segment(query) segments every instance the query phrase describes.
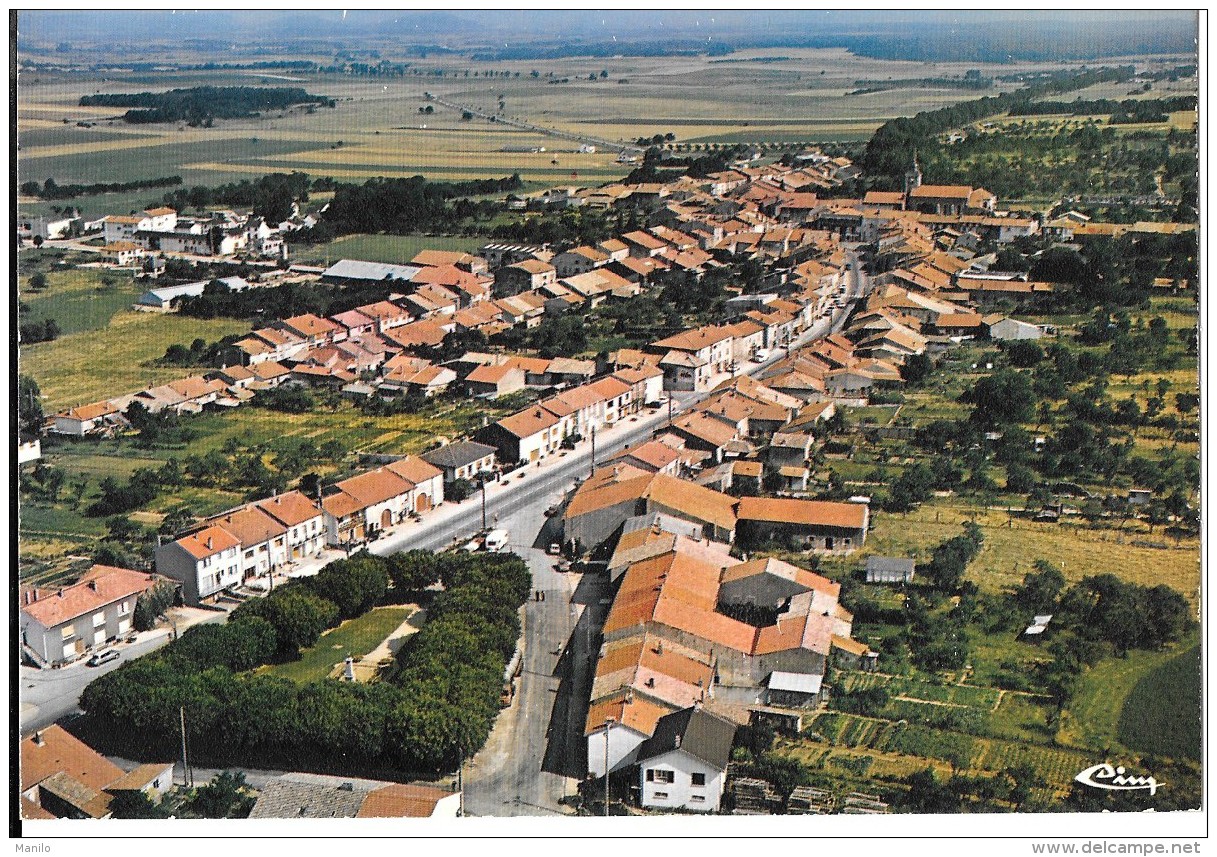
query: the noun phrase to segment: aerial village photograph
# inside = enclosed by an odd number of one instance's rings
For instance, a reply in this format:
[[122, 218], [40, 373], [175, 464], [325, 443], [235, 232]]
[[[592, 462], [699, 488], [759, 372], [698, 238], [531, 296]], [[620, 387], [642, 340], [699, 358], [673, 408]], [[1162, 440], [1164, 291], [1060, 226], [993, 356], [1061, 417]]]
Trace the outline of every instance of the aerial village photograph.
[[1206, 13], [1184, 11], [406, 10], [42, 10], [11, 12], [11, 471], [9, 834], [21, 854], [140, 837], [231, 837], [237, 854], [272, 836], [377, 837], [572, 837], [606, 850], [620, 837], [800, 837], [875, 853], [895, 836], [938, 853], [1199, 853], [1207, 830], [1204, 793], [1200, 220]]

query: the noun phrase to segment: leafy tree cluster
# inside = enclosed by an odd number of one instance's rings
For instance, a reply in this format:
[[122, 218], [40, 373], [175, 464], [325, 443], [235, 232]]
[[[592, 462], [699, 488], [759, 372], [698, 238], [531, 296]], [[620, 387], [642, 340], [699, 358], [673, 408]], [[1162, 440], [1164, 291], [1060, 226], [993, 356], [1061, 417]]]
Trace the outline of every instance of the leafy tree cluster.
[[324, 96], [313, 95], [298, 87], [226, 87], [202, 86], [151, 93], [98, 94], [82, 96], [79, 106], [130, 107], [123, 117], [125, 122], [137, 124], [184, 121], [193, 126], [209, 123], [215, 119], [248, 118], [265, 111], [283, 109], [295, 105], [306, 104], [334, 106], [333, 100]]
[[[157, 364], [162, 366], [203, 367], [223, 365], [227, 350], [239, 339], [241, 335], [230, 335], [212, 343], [208, 343], [202, 338], [195, 338], [188, 347], [178, 343], [169, 346], [163, 356], [157, 360]], [[227, 293], [227, 288], [221, 285], [217, 287]]]
[[582, 244], [594, 244], [610, 237], [616, 224], [621, 222], [621, 218], [611, 219], [605, 213], [588, 209], [567, 210], [558, 216], [543, 216], [527, 217], [515, 222], [497, 225], [491, 231], [492, 237], [503, 240], [533, 244], [549, 244], [559, 246], [572, 246]]
[[1195, 95], [1155, 99], [1127, 99], [1119, 101], [1112, 99], [1100, 99], [1065, 101], [1036, 101], [1016, 105], [1009, 110], [1011, 116], [1043, 115], [1067, 115], [1084, 116], [1110, 114], [1112, 124], [1165, 122], [1169, 113], [1196, 109], [1198, 100]]
[[890, 189], [901, 188], [904, 174], [913, 160], [915, 151], [927, 151], [934, 145], [935, 137], [952, 129], [992, 116], [1008, 112], [1016, 106], [1032, 102], [1037, 97], [1086, 87], [1100, 82], [1129, 80], [1135, 73], [1135, 67], [1105, 68], [1066, 73], [1015, 91], [1004, 93], [888, 121], [877, 130], [868, 143], [860, 163], [863, 170], [877, 179], [877, 184]]
[[[373, 178], [361, 185], [340, 184], [321, 222], [335, 234], [364, 233], [408, 234], [446, 229], [456, 222], [479, 215], [477, 204], [459, 198], [518, 190], [524, 185], [518, 174], [498, 179], [471, 180], [460, 182], [430, 182], [420, 175], [409, 178]], [[497, 214], [497, 204], [489, 203], [491, 210]]]
[[108, 476], [103, 478], [100, 483], [100, 498], [86, 509], [86, 515], [94, 517], [127, 513], [143, 507], [157, 496], [163, 485], [158, 470], [151, 468], [139, 468], [133, 472], [126, 484], [120, 484], [114, 477]]
[[933, 551], [930, 563], [925, 573], [928, 578], [935, 587], [946, 592], [956, 591], [962, 582], [967, 566], [979, 552], [983, 542], [983, 533], [977, 525], [971, 522], [966, 522], [963, 526], [964, 532], [938, 545]]
[[[290, 583], [235, 610], [225, 625], [197, 625], [164, 649], [124, 665], [87, 686], [80, 704], [91, 716], [128, 723], [127, 741], [170, 752], [177, 742], [178, 706], [185, 706], [189, 740], [198, 759], [239, 761], [247, 766], [302, 765], [324, 769], [330, 765], [369, 764], [412, 770], [447, 770], [484, 744], [497, 711], [502, 672], [520, 632], [517, 610], [527, 597], [531, 578], [525, 563], [513, 555], [429, 554], [415, 552], [400, 559], [361, 555], [329, 566], [312, 579]], [[247, 670], [274, 657], [288, 657], [342, 617], [358, 615], [383, 597], [389, 577], [398, 585], [444, 583], [445, 588], [433, 601], [427, 624], [399, 652], [397, 673], [388, 680], [370, 685], [323, 680], [302, 685]]]
[[311, 392], [306, 388], [295, 385], [286, 385], [275, 388], [256, 392], [252, 403], [257, 406], [286, 413], [297, 414], [307, 413], [315, 407], [316, 400]]
[[932, 767], [910, 774], [906, 779], [908, 790], [902, 802], [904, 809], [909, 812], [945, 814], [950, 813], [1008, 811], [1011, 804], [1016, 812], [1032, 801], [1033, 790], [1044, 787], [1046, 783], [1031, 764], [1023, 763], [993, 775], [968, 776], [957, 772], [945, 781], [941, 781]]
[[263, 218], [269, 223], [275, 225], [291, 217], [293, 202], [307, 203], [310, 186], [309, 176], [302, 172], [294, 171], [289, 174], [281, 173], [269, 174], [253, 180], [246, 179], [214, 187], [200, 186], [178, 189], [165, 195], [161, 202], [180, 211], [190, 209], [202, 211], [210, 206], [220, 205], [251, 208], [254, 216]]
[[20, 189], [23, 194], [38, 197], [45, 200], [56, 199], [68, 199], [87, 195], [128, 192], [142, 189], [182, 185], [182, 176], [172, 176], [117, 183], [74, 184], [60, 185], [52, 178], [48, 178], [42, 183], [33, 180], [21, 183]]
[[1110, 644], [1119, 656], [1132, 648], [1157, 649], [1178, 639], [1194, 625], [1193, 611], [1185, 598], [1176, 590], [1161, 583], [1152, 587], [1126, 582], [1111, 574], [1084, 577], [1061, 595], [1053, 622], [1059, 622], [1082, 639]]
[[155, 625], [158, 617], [162, 615], [174, 602], [177, 588], [173, 583], [161, 582], [154, 585], [151, 589], [137, 597], [132, 620], [133, 627], [138, 631], [144, 631], [152, 629]]
[[41, 342], [53, 341], [61, 334], [61, 328], [54, 319], [47, 319], [43, 321], [24, 323], [19, 326], [19, 332], [20, 342], [27, 344], [33, 344]]

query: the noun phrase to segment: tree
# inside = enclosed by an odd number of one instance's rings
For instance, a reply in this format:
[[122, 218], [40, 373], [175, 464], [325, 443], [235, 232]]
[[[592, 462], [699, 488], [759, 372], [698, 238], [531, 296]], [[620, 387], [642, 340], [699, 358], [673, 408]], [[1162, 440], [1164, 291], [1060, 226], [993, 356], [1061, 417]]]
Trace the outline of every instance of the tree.
[[420, 591], [440, 582], [441, 576], [441, 560], [431, 551], [411, 550], [394, 554], [386, 558], [389, 565], [389, 573], [395, 589], [407, 591]]
[[247, 818], [257, 798], [247, 792], [244, 772], [223, 771], [215, 776], [209, 783], [196, 789], [194, 795], [183, 804], [183, 812], [193, 817], [211, 819], [234, 818]]
[[1026, 422], [1031, 418], [1036, 399], [1030, 379], [1022, 373], [1008, 369], [1002, 369], [979, 380], [960, 397], [961, 402], [975, 406], [971, 416], [972, 421], [986, 428], [996, 428], [1009, 423]]
[[909, 787], [908, 796], [908, 806], [912, 812], [937, 814], [959, 812], [959, 799], [947, 786], [939, 782], [932, 766], [909, 775], [905, 780]]
[[1060, 570], [1046, 560], [1040, 559], [1035, 562], [1036, 571], [1025, 574], [1022, 585], [1016, 590], [1015, 599], [1022, 608], [1033, 613], [1054, 613], [1057, 601], [1066, 584], [1066, 579]]
[[892, 511], [903, 512], [924, 501], [931, 496], [934, 484], [933, 471], [923, 462], [918, 462], [904, 470], [891, 485], [887, 504], [887, 508]]
[[294, 657], [300, 649], [309, 647], [315, 643], [323, 631], [337, 623], [339, 614], [337, 606], [299, 586], [288, 584], [275, 590], [265, 598], [246, 602], [232, 613], [234, 619], [248, 615], [261, 616], [273, 626], [277, 637], [279, 652], [286, 657]]
[[1177, 393], [1175, 397], [1176, 410], [1181, 414], [1187, 416], [1199, 406], [1200, 398], [1198, 394], [1194, 393]]
[[114, 793], [109, 806], [111, 817], [118, 819], [164, 819], [170, 816], [168, 809], [159, 804], [155, 803], [142, 791], [127, 789]]
[[1044, 359], [1044, 353], [1040, 346], [1033, 341], [1027, 340], [1013, 340], [1004, 345], [1003, 350], [1010, 364], [1018, 368], [1032, 368]]
[[901, 376], [910, 386], [919, 386], [927, 379], [932, 372], [934, 367], [932, 359], [925, 352], [909, 356], [901, 368]]
[[163, 581], [157, 583], [149, 590], [141, 594], [137, 598], [132, 622], [136, 631], [150, 631], [156, 624], [157, 618], [165, 612], [173, 603], [176, 596], [177, 587], [172, 583]]
[[48, 285], [47, 277], [41, 272], [37, 272], [30, 276], [28, 283], [28, 288], [32, 291], [39, 292], [45, 290]]
[[1016, 494], [1027, 494], [1033, 490], [1038, 481], [1033, 471], [1025, 465], [1017, 463], [1007, 465], [1006, 472], [1007, 476], [1006, 483], [1006, 492]]

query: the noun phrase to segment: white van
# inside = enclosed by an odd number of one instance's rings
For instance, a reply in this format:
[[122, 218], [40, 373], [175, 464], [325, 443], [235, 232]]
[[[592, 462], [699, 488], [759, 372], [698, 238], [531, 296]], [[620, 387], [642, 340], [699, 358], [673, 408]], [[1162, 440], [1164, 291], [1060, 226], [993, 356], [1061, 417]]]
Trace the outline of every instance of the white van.
[[499, 552], [507, 549], [508, 545], [509, 535], [508, 531], [504, 529], [494, 529], [485, 537], [485, 550], [491, 552]]

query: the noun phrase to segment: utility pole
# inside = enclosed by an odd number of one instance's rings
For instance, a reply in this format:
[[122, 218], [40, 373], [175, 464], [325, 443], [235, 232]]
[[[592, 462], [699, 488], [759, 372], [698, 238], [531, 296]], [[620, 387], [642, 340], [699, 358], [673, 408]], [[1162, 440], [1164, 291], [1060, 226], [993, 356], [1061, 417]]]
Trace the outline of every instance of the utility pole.
[[458, 768], [457, 777], [458, 799], [459, 803], [458, 812], [458, 817], [464, 817], [465, 814], [463, 788], [463, 751], [462, 751]]
[[486, 482], [485, 478], [480, 479], [481, 489], [481, 521], [482, 529], [486, 530]]
[[609, 734], [615, 718], [610, 716], [606, 719], [605, 738], [605, 763], [604, 768], [605, 790], [605, 801], [604, 813], [606, 818], [609, 817]]
[[594, 476], [595, 468], [595, 458], [596, 454], [595, 445], [596, 433], [594, 423], [591, 426], [591, 468], [589, 476]]
[[183, 770], [183, 785], [188, 787], [193, 785], [193, 779], [190, 773], [188, 761], [185, 723], [184, 706], [179, 706], [181, 738], [181, 743]]

